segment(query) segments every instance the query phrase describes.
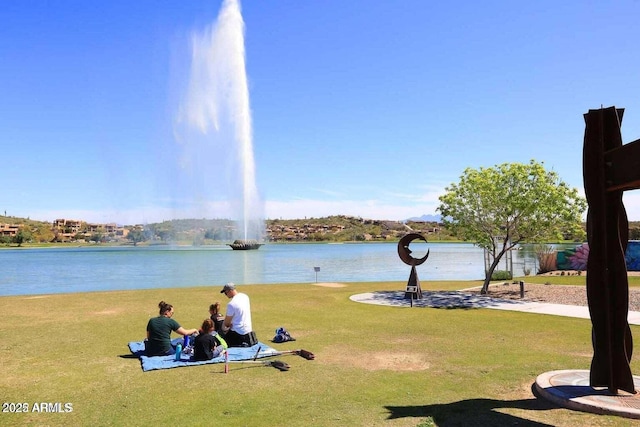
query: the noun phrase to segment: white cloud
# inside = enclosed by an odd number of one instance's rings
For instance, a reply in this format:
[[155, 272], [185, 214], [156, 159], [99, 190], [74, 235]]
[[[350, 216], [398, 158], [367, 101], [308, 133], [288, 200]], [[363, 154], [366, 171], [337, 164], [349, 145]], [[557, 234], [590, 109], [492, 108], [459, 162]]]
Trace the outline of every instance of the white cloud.
[[397, 204], [373, 200], [363, 201], [350, 200], [334, 201], [326, 201], [306, 199], [301, 199], [290, 201], [266, 201], [266, 216], [270, 219], [292, 219], [316, 217], [324, 217], [332, 215], [346, 215], [372, 219], [403, 220], [408, 218], [425, 214], [435, 214], [436, 203]]
[[34, 212], [29, 217], [36, 220], [49, 221], [61, 218], [81, 220], [91, 223], [116, 223], [120, 225], [127, 225], [155, 223], [173, 219], [204, 218], [231, 218], [231, 209], [229, 204], [225, 202], [220, 202], [216, 203], [209, 203], [203, 206], [186, 205], [180, 208], [174, 208], [151, 206], [121, 210], [50, 210]]
[[625, 207], [629, 221], [640, 221], [640, 192], [636, 190], [637, 191], [626, 191], [623, 195], [623, 203]]
[[[397, 193], [393, 194], [388, 193], [379, 199], [358, 200], [354, 199], [332, 200], [307, 199], [283, 200], [268, 200], [265, 204], [265, 216], [269, 219], [289, 219], [316, 218], [334, 215], [346, 215], [372, 219], [401, 220], [426, 214], [436, 214], [436, 209], [439, 203], [438, 198], [443, 189], [429, 188], [422, 194]], [[175, 209], [164, 207], [148, 207], [124, 210], [93, 211], [89, 210], [52, 210], [31, 212], [23, 216], [38, 220], [49, 221], [59, 218], [81, 219], [88, 222], [101, 223], [113, 222], [125, 225], [161, 222], [165, 220], [191, 218], [230, 218], [230, 206], [223, 202], [218, 202], [196, 207], [194, 206]], [[622, 198], [630, 221], [640, 221], [640, 191], [627, 191]]]

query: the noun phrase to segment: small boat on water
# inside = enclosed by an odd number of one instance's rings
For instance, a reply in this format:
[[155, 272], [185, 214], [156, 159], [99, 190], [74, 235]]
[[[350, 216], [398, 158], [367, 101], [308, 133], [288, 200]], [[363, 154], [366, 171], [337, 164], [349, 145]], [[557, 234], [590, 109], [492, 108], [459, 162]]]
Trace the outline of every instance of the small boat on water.
[[256, 240], [251, 240], [237, 239], [231, 244], [227, 244], [234, 250], [256, 250], [263, 245]]

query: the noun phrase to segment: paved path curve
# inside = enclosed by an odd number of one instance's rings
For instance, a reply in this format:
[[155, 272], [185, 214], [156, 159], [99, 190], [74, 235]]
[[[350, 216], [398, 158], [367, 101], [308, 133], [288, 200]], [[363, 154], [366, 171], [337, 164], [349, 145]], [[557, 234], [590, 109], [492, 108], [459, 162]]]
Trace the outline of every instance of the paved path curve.
[[[349, 298], [353, 301], [363, 303], [404, 307], [449, 308], [484, 308], [524, 312], [590, 319], [588, 307], [580, 306], [503, 299], [488, 297], [462, 291], [423, 291], [423, 299], [406, 300], [404, 291], [379, 291], [354, 295]], [[630, 311], [628, 315], [629, 324], [640, 325], [640, 312]]]

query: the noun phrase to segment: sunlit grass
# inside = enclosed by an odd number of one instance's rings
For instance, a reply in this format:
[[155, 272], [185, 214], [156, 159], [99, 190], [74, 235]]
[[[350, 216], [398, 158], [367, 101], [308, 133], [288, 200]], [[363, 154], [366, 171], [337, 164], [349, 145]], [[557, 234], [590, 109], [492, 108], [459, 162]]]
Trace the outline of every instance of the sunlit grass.
[[[292, 367], [288, 372], [252, 365], [232, 365], [230, 374], [224, 374], [222, 365], [207, 365], [142, 373], [139, 360], [120, 357], [128, 354], [127, 342], [142, 339], [148, 317], [157, 315], [157, 304], [161, 299], [175, 305], [175, 318], [186, 327], [197, 327], [206, 316], [209, 304], [217, 300], [226, 303], [215, 287], [139, 290], [57, 295], [0, 297], [3, 320], [0, 330], [0, 392], [5, 402], [72, 402], [73, 413], [0, 414], [1, 425], [149, 425], [175, 423], [190, 425], [263, 426], [297, 425], [326, 426], [508, 425], [535, 423], [564, 426], [582, 425], [631, 426], [634, 422], [620, 418], [585, 414], [541, 404], [530, 392], [536, 375], [555, 369], [589, 369], [592, 354], [590, 320], [483, 309], [447, 309], [403, 308], [353, 303], [348, 296], [364, 292], [403, 289], [406, 282], [382, 283], [350, 283], [343, 287], [324, 287], [307, 284], [245, 285], [240, 288], [251, 296], [254, 323], [259, 339], [268, 343], [278, 326], [285, 326], [298, 341], [273, 346], [279, 349], [305, 348], [317, 354], [312, 362], [295, 356], [282, 356]], [[466, 282], [422, 282], [424, 290], [452, 290], [481, 285], [480, 281]], [[632, 368], [638, 372], [640, 364], [633, 362]]]

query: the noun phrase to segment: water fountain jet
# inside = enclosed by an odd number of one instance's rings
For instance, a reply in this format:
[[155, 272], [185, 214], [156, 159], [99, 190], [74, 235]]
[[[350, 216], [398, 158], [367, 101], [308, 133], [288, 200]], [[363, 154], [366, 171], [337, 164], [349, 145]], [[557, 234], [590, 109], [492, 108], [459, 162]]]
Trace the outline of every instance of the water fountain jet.
[[228, 207], [230, 216], [237, 224], [234, 244], [244, 242], [243, 249], [257, 249], [264, 235], [264, 207], [257, 191], [251, 116], [245, 58], [244, 32], [245, 28], [238, 0], [224, 0], [217, 19], [201, 33], [194, 34], [192, 40], [191, 70], [186, 99], [181, 109], [178, 121], [186, 126], [185, 142], [188, 146], [188, 157], [185, 165], [197, 179], [205, 206], [223, 203]]

